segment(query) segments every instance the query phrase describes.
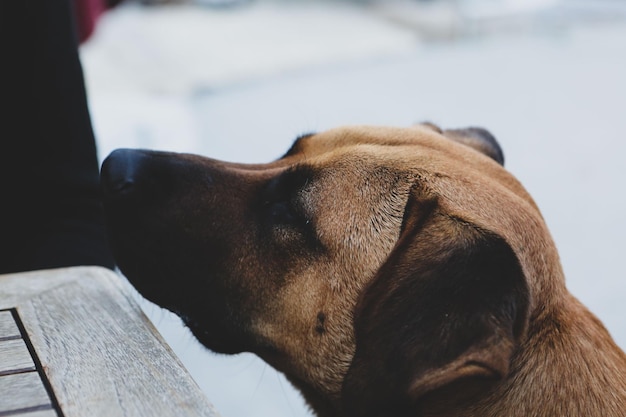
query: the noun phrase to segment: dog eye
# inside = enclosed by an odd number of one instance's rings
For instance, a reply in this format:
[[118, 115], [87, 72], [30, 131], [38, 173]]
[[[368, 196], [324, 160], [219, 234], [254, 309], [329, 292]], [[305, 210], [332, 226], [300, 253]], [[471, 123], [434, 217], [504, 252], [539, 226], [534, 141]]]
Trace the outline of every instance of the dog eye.
[[308, 170], [301, 167], [295, 167], [288, 170], [281, 175], [272, 179], [266, 186], [263, 191], [263, 211], [269, 224], [274, 225], [295, 226], [304, 227], [310, 223], [301, 204], [300, 197], [300, 193], [305, 189], [311, 178]]
[[275, 202], [269, 204], [268, 210], [268, 214], [270, 221], [274, 224], [285, 225], [290, 225], [295, 224], [300, 222], [300, 217], [292, 207], [288, 201], [281, 201]]

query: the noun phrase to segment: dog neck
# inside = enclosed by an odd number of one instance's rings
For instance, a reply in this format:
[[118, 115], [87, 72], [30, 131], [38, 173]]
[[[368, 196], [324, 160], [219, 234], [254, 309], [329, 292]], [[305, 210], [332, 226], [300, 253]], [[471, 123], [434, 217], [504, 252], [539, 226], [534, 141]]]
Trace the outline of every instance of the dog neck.
[[559, 416], [622, 417], [626, 406], [626, 356], [615, 343], [601, 322], [574, 297], [569, 294], [564, 303], [557, 309], [537, 315], [531, 322], [526, 339], [512, 360], [510, 375], [489, 395], [460, 414], [442, 414], [448, 416], [488, 417], [493, 416], [522, 417], [534, 415]]
[[300, 391], [308, 405], [317, 417], [342, 417], [341, 407], [339, 398], [334, 398], [327, 394], [322, 393], [300, 380], [290, 375], [286, 375], [287, 379]]

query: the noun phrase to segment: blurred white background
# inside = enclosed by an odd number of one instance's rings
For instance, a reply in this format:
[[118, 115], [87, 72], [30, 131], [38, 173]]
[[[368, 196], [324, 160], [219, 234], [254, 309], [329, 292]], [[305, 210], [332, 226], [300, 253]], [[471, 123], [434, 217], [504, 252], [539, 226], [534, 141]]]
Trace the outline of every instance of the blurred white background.
[[[93, 38], [80, 48], [101, 159], [115, 147], [141, 147], [200, 153], [216, 158], [244, 162], [265, 162], [280, 156], [298, 134], [345, 124], [377, 124], [406, 125], [427, 119], [445, 127], [482, 126], [491, 130], [504, 148], [507, 166], [526, 186], [541, 208], [559, 248], [570, 290], [601, 318], [621, 346], [626, 349], [626, 275], [622, 261], [626, 250], [626, 139], [626, 4], [617, 0], [492, 0], [268, 1], [189, 0], [174, 3], [155, 0], [151, 4], [125, 3], [104, 15]], [[309, 415], [300, 397], [280, 375], [252, 355], [218, 356], [203, 349], [172, 315], [144, 301], [145, 310], [224, 417]]]

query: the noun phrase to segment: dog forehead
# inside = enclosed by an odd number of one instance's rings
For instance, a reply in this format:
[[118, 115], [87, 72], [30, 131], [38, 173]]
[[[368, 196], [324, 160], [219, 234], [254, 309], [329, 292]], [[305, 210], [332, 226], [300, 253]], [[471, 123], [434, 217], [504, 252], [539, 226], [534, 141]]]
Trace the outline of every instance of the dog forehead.
[[404, 128], [373, 126], [347, 126], [336, 128], [319, 133], [301, 136], [293, 145], [286, 156], [309, 161], [317, 160], [327, 165], [332, 165], [334, 161], [365, 158], [373, 162], [407, 168], [420, 168], [428, 170], [448, 170], [447, 165], [472, 167], [485, 170], [487, 175], [498, 174], [504, 171], [501, 166], [489, 157], [475, 149], [448, 138], [438, 131], [424, 125], [416, 125]]
[[316, 171], [330, 175], [337, 174], [349, 179], [363, 175], [370, 175], [383, 172], [387, 175], [402, 174], [413, 175], [417, 172], [437, 174], [441, 173], [445, 175], [459, 169], [470, 169], [482, 171], [487, 175], [497, 175], [505, 170], [491, 159], [468, 147], [455, 142], [427, 127], [418, 125], [410, 128], [379, 127], [373, 126], [353, 126], [336, 128], [319, 133], [299, 137], [282, 160], [278, 164], [303, 164], [311, 167]]
[[343, 148], [348, 148], [363, 145], [372, 145], [388, 147], [403, 146], [414, 146], [428, 148], [433, 146], [433, 141], [437, 140], [440, 135], [430, 129], [420, 126], [406, 128], [384, 127], [378, 126], [345, 126], [332, 129], [319, 133], [301, 136], [292, 147], [292, 151], [308, 155], [317, 155], [336, 151]]
[[324, 178], [334, 191], [350, 192], [360, 196], [364, 190], [385, 192], [397, 186], [407, 188], [407, 180], [420, 183], [437, 195], [440, 202], [449, 211], [474, 220], [494, 230], [501, 228], [492, 224], [497, 219], [520, 217], [516, 213], [522, 211], [531, 216], [540, 218], [539, 210], [529, 194], [515, 177], [494, 160], [470, 147], [452, 140], [426, 126], [418, 126], [408, 128], [396, 128], [364, 126], [342, 127], [301, 138], [296, 144], [296, 154], [303, 156], [301, 160]]

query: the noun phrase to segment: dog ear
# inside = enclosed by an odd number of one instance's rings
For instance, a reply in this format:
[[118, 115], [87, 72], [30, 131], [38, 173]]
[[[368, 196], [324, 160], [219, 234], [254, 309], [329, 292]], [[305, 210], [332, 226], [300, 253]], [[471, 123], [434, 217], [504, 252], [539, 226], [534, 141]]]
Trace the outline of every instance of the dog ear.
[[459, 129], [448, 129], [444, 130], [434, 123], [428, 122], [423, 122], [418, 125], [427, 128], [443, 135], [447, 138], [470, 147], [493, 159], [501, 165], [504, 165], [504, 155], [503, 151], [495, 137], [486, 129], [478, 127], [471, 127]]
[[457, 129], [449, 129], [442, 131], [443, 135], [450, 139], [470, 147], [490, 157], [501, 165], [504, 165], [504, 154], [499, 144], [494, 136], [486, 129], [478, 127], [467, 127], [469, 128]]
[[402, 229], [398, 243], [358, 302], [354, 315], [356, 351], [343, 385], [343, 405], [348, 416], [372, 416], [405, 415], [409, 410], [416, 415], [438, 409], [457, 406], [476, 399], [494, 383], [507, 376], [512, 355], [526, 326], [528, 305], [528, 290], [521, 267], [511, 247], [500, 237], [459, 218], [447, 214], [438, 206], [437, 199], [415, 186], [406, 209]]

